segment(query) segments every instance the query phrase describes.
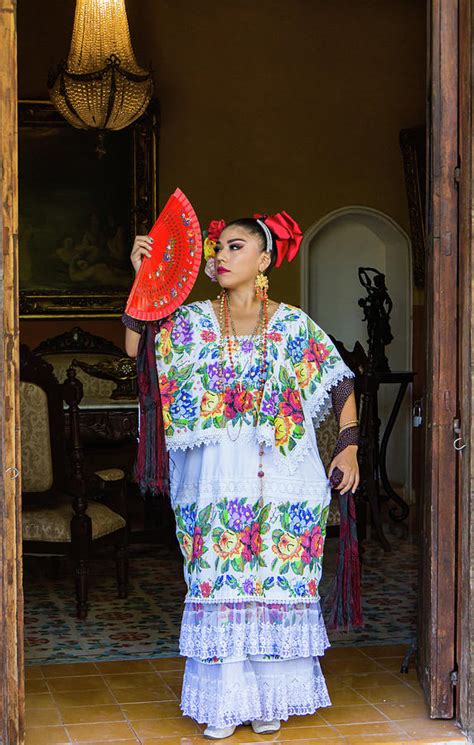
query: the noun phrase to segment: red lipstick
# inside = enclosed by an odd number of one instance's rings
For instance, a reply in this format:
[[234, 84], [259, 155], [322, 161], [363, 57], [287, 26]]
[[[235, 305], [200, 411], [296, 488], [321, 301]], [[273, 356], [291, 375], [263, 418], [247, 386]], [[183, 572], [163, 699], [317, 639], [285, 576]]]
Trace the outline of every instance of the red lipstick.
[[218, 266], [217, 273], [219, 274], [226, 273], [230, 271], [224, 268], [225, 267], [220, 266], [219, 268]]

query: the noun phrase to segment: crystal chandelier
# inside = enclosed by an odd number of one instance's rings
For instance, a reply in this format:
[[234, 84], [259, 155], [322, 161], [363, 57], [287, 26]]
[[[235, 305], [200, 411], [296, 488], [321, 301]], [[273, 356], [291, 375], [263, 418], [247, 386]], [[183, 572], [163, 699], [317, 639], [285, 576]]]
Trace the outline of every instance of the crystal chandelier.
[[153, 87], [151, 72], [147, 72], [138, 66], [132, 47], [124, 0], [76, 0], [75, 17], [71, 45], [67, 60], [60, 63], [56, 72], [50, 75], [48, 86], [53, 104], [69, 123], [78, 128], [96, 129], [103, 133], [103, 129], [118, 130], [129, 125], [144, 112], [150, 100]]

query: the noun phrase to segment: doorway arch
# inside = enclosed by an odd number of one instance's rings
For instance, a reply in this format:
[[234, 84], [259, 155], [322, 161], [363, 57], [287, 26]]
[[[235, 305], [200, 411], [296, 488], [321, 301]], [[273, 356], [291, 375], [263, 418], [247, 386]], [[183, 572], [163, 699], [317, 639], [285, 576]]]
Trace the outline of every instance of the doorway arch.
[[[301, 295], [303, 308], [323, 329], [343, 342], [350, 350], [358, 339], [367, 349], [367, 329], [362, 310], [356, 302], [366, 294], [359, 281], [358, 266], [371, 266], [385, 273], [387, 288], [393, 303], [390, 321], [394, 340], [385, 350], [392, 371], [412, 369], [412, 308], [413, 302], [411, 241], [403, 228], [385, 213], [367, 206], [353, 205], [333, 211], [314, 223], [305, 234], [302, 245], [301, 278]], [[411, 471], [411, 399], [406, 395], [391, 437], [387, 459], [388, 475], [402, 489], [402, 496], [409, 502], [413, 502]], [[397, 386], [382, 386], [379, 395], [379, 411], [383, 431], [395, 398]]]

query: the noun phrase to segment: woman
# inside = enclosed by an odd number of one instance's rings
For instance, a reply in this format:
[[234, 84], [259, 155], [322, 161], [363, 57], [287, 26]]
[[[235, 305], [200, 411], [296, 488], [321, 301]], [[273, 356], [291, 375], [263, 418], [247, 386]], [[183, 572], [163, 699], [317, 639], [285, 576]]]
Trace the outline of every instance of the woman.
[[[206, 725], [205, 737], [220, 739], [232, 735], [237, 725], [250, 722], [256, 733], [274, 733], [289, 716], [309, 714], [330, 703], [318, 658], [329, 644], [319, 604], [319, 587], [330, 486], [318, 452], [314, 428], [335, 404], [342, 434], [328, 476], [338, 467], [342, 479], [338, 487], [342, 495], [356, 490], [359, 480], [357, 457], [357, 415], [351, 373], [328, 337], [302, 310], [267, 298], [266, 285], [271, 268], [295, 257], [301, 241], [301, 230], [286, 213], [237, 220], [225, 226], [222, 220], [211, 223], [206, 249], [209, 256], [206, 271], [222, 288], [217, 300], [201, 301], [182, 306], [162, 322], [156, 341], [156, 357], [167, 449], [170, 454], [171, 501], [176, 517], [178, 538], [185, 561], [185, 577], [188, 588], [180, 636], [180, 653], [187, 657], [181, 703], [183, 713]], [[149, 237], [137, 236], [131, 256], [135, 271], [154, 248]], [[126, 316], [126, 350], [133, 357], [137, 353], [140, 329]]]

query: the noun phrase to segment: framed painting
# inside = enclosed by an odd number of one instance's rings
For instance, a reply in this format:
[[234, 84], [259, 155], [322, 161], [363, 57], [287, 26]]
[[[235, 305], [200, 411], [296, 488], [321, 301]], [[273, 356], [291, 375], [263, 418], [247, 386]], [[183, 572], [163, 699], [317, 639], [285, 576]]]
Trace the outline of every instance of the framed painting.
[[123, 312], [133, 278], [129, 256], [134, 235], [147, 233], [156, 218], [157, 180], [158, 105], [153, 101], [146, 113], [127, 129], [105, 134], [105, 154], [97, 146], [97, 132], [72, 128], [47, 101], [20, 101], [19, 106], [19, 232], [20, 317], [114, 317]]

